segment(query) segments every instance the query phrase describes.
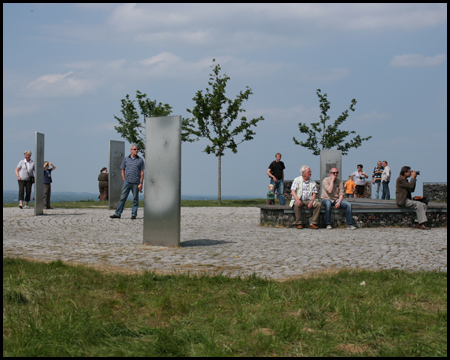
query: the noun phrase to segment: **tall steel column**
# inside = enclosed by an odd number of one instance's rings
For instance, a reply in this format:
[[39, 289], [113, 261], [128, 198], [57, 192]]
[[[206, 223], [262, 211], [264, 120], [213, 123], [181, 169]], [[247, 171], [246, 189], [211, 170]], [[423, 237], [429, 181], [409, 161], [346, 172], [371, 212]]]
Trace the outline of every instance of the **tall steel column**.
[[43, 184], [44, 178], [44, 155], [45, 135], [39, 132], [35, 132], [35, 168], [34, 199], [35, 197], [34, 212], [35, 216], [44, 214], [43, 207], [43, 196], [44, 188]]
[[159, 246], [179, 246], [180, 242], [181, 194], [181, 116], [169, 116], [165, 117], [154, 117], [146, 118], [145, 176], [144, 181], [144, 226], [143, 243]]
[[320, 182], [322, 183], [323, 179], [330, 176], [329, 173], [331, 168], [336, 167], [339, 172], [338, 178], [341, 180], [346, 181], [348, 177], [342, 174], [342, 150], [320, 150]]
[[117, 209], [120, 198], [123, 181], [120, 167], [124, 158], [125, 154], [125, 141], [120, 141], [110, 140], [109, 147], [109, 164], [108, 199], [108, 209]]

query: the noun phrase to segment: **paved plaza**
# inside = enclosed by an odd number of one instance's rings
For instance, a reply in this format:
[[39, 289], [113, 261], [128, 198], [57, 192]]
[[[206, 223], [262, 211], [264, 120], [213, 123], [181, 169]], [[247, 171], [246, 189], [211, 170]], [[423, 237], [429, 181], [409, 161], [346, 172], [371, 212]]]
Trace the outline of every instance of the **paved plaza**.
[[405, 228], [363, 228], [352, 231], [345, 229], [320, 230], [263, 227], [259, 225], [260, 208], [181, 207], [181, 247], [162, 247], [143, 244], [143, 209], [139, 208], [137, 220], [130, 220], [131, 209], [125, 209], [120, 220], [108, 218], [114, 211], [103, 208], [81, 209], [61, 209], [45, 210], [45, 215], [34, 216], [34, 209], [3, 208], [3, 256], [49, 261], [60, 260], [70, 263], [93, 265], [121, 271], [154, 271], [158, 273], [221, 273], [227, 276], [244, 276], [253, 274], [272, 279], [286, 279], [314, 272], [344, 268], [377, 269], [434, 270], [447, 271], [447, 228], [433, 228], [428, 231]]

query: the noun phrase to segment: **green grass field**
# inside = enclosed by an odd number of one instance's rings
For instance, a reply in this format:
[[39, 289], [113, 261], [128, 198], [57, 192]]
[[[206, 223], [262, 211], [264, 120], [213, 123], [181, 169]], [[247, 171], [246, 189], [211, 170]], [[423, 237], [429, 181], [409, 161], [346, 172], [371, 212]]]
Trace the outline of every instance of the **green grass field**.
[[[101, 207], [108, 208], [108, 201], [102, 202], [90, 200], [86, 201], [60, 202], [51, 203], [52, 207], [57, 208], [87, 208], [94, 207], [96, 208]], [[240, 200], [221, 200], [221, 207], [249, 207], [261, 205], [266, 205], [266, 199], [242, 199]], [[181, 207], [210, 207], [219, 206], [217, 200], [181, 200]], [[4, 203], [2, 207], [18, 207], [18, 203]], [[125, 204], [125, 208], [132, 208], [132, 201], [127, 201]], [[139, 207], [142, 208], [144, 204], [143, 201], [139, 201]], [[30, 203], [30, 207], [34, 207], [34, 203]]]
[[387, 356], [402, 357], [447, 356], [447, 273], [390, 271], [341, 271], [281, 282], [265, 280], [257, 277], [235, 278], [220, 276], [156, 275], [152, 273], [127, 274], [99, 271], [88, 267], [68, 265], [60, 261], [45, 263], [3, 258], [3, 356], [9, 357], [90, 356], [209, 356]]

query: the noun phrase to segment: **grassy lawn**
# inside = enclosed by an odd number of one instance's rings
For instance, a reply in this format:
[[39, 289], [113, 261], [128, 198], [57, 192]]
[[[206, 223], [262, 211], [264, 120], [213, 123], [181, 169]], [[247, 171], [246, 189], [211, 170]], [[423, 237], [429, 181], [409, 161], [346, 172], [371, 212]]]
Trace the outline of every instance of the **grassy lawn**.
[[[96, 208], [101, 207], [108, 208], [108, 201], [102, 202], [90, 200], [86, 201], [60, 202], [55, 202], [50, 205], [55, 208]], [[222, 207], [251, 207], [266, 204], [266, 199], [242, 199], [238, 200], [222, 200]], [[181, 207], [212, 207], [219, 206], [217, 200], [181, 200]], [[4, 203], [2, 207], [18, 207], [18, 203]], [[125, 208], [132, 208], [132, 201], [127, 201], [125, 204]], [[143, 208], [145, 202], [141, 201], [139, 203], [139, 207]], [[30, 203], [30, 207], [34, 207], [34, 203]]]
[[270, 281], [253, 276], [246, 278], [232, 278], [221, 276], [156, 275], [152, 273], [127, 274], [102, 272], [86, 267], [68, 265], [60, 261], [45, 263], [3, 258], [3, 357], [49, 356], [215, 356], [387, 356], [402, 357], [447, 356], [447, 273], [390, 271], [340, 271], [282, 282]]

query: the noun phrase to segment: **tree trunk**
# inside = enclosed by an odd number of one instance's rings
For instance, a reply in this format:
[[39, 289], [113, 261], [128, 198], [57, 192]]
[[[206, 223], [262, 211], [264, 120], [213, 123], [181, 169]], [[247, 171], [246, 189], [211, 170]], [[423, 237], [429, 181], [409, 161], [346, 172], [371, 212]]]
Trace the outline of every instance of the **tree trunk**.
[[218, 205], [221, 206], [221, 155], [219, 155], [218, 158]]

